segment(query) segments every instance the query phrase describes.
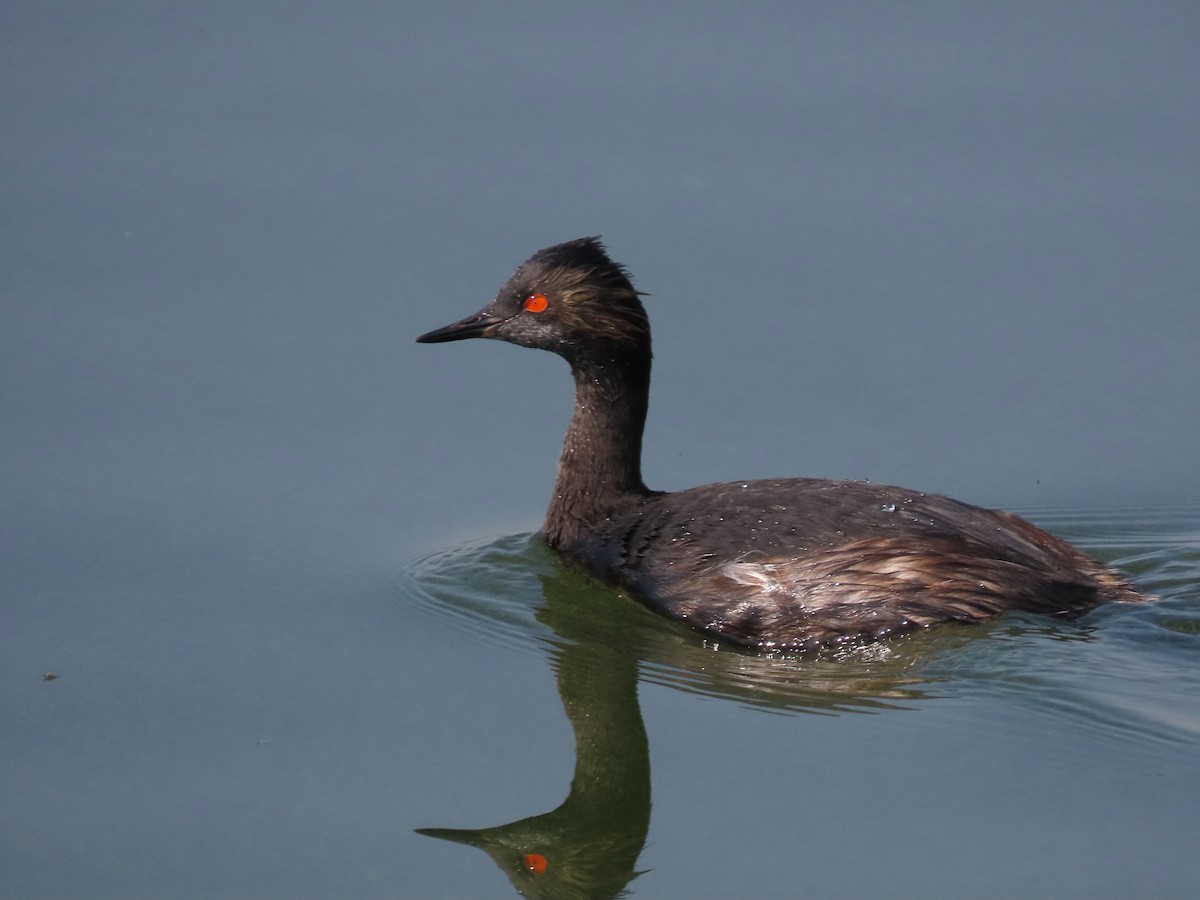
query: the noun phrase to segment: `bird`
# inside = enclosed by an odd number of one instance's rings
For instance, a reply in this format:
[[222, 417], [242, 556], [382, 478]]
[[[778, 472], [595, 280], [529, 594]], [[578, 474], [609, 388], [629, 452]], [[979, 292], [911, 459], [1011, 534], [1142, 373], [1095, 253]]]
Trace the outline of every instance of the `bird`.
[[553, 352], [567, 361], [575, 382], [575, 407], [561, 451], [553, 492], [539, 536], [563, 558], [657, 612], [720, 641], [767, 650], [801, 650], [876, 640], [945, 622], [976, 623], [1016, 609], [1060, 618], [1076, 615], [1104, 603], [1147, 601], [1123, 575], [1013, 513], [977, 507], [945, 496], [870, 482], [804, 477], [714, 483], [677, 491], [654, 491], [644, 484], [641, 468], [642, 439], [648, 410], [652, 349], [649, 318], [626, 268], [613, 261], [599, 237], [584, 237], [542, 249], [526, 260], [481, 311], [416, 338], [420, 344], [487, 338]]

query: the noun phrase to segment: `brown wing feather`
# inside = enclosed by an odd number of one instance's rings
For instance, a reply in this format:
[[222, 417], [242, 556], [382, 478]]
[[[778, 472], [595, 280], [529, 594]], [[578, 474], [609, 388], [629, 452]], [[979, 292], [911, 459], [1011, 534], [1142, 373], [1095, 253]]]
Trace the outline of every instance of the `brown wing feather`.
[[876, 638], [945, 621], [970, 622], [990, 617], [1011, 608], [1053, 615], [1069, 615], [1108, 601], [1143, 599], [1117, 574], [1014, 515], [1012, 524], [1037, 548], [1037, 560], [998, 558], [970, 540], [943, 536], [896, 536], [858, 540], [823, 552], [791, 558], [759, 558], [697, 566], [693, 572], [646, 586], [652, 604], [696, 627], [737, 642], [768, 647], [805, 647], [856, 637]]

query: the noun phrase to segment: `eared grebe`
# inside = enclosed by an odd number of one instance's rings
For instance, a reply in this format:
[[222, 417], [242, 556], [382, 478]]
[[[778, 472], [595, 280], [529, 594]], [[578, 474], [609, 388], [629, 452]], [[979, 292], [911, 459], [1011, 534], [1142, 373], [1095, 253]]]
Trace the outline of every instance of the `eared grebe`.
[[722, 639], [767, 648], [813, 647], [852, 638], [875, 638], [944, 621], [973, 622], [1014, 608], [1052, 615], [1070, 615], [1106, 602], [1144, 600], [1121, 575], [1013, 514], [979, 508], [939, 496], [871, 483], [805, 478], [711, 484], [676, 492], [655, 492], [644, 485], [639, 465], [652, 358], [649, 320], [626, 271], [610, 259], [598, 238], [584, 238], [545, 249], [528, 259], [482, 311], [416, 339], [424, 344], [485, 337], [552, 351], [568, 360], [576, 383], [576, 401], [542, 535], [549, 546], [658, 611]]

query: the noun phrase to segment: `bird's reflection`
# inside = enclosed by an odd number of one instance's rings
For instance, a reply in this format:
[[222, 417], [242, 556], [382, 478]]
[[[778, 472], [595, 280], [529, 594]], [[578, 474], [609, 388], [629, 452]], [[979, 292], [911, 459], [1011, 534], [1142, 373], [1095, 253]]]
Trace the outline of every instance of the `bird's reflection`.
[[556, 654], [558, 691], [575, 733], [576, 762], [568, 797], [552, 811], [496, 827], [472, 830], [421, 828], [419, 833], [479, 847], [489, 854], [523, 896], [553, 898], [596, 898], [617, 896], [635, 875], [635, 865], [645, 841], [650, 819], [650, 770], [647, 738], [637, 699], [636, 660], [616, 649], [596, 643], [581, 643], [562, 647]]
[[[423, 585], [441, 604], [458, 602], [448, 585], [470, 591], [450, 572], [471, 568], [481, 589], [502, 587], [511, 599], [514, 579], [540, 600], [532, 605], [528, 625], [539, 646], [550, 646], [560, 697], [576, 737], [575, 771], [567, 797], [555, 810], [494, 827], [478, 829], [422, 828], [418, 833], [477, 847], [487, 852], [522, 896], [553, 898], [610, 898], [620, 896], [634, 877], [649, 827], [651, 804], [649, 748], [637, 696], [639, 675], [680, 689], [735, 699], [747, 705], [790, 711], [825, 712], [895, 708], [920, 698], [929, 679], [920, 676], [920, 660], [971, 637], [967, 630], [942, 633], [932, 644], [915, 640], [837, 654], [773, 657], [713, 645], [676, 624], [653, 615], [557, 562], [533, 542], [504, 538], [509, 543], [475, 548], [476, 559], [458, 558]], [[476, 614], [491, 615], [475, 591], [462, 605]], [[512, 627], [512, 604], [507, 600], [502, 619]]]

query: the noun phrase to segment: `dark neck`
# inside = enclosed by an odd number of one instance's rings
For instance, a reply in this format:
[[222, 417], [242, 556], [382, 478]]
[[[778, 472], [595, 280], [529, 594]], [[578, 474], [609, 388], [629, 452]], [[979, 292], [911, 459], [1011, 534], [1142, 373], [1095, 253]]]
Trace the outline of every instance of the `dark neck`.
[[622, 501], [651, 493], [643, 484], [640, 467], [641, 445], [648, 404], [650, 372], [649, 352], [632, 357], [613, 359], [572, 361], [572, 369], [576, 385], [575, 411], [564, 442], [555, 488], [544, 528], [547, 542], [554, 547], [565, 547], [583, 538]]

